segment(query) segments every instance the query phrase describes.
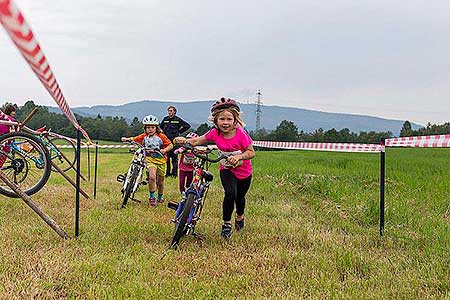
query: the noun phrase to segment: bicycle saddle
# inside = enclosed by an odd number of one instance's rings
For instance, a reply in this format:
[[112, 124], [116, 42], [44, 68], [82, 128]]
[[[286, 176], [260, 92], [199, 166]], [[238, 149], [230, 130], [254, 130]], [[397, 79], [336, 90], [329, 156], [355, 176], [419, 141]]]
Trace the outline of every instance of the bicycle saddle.
[[44, 126], [36, 130], [37, 132], [41, 132], [40, 133], [45, 131], [46, 129], [46, 125], [44, 125]]

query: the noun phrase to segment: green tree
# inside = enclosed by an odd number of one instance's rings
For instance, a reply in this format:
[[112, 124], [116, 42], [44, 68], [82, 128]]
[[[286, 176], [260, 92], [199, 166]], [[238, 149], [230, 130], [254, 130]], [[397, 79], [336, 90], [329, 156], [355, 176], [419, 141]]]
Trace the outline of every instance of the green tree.
[[413, 130], [412, 129], [411, 123], [409, 121], [405, 121], [401, 129], [400, 134], [401, 137], [413, 136], [414, 134]]
[[211, 129], [214, 128], [206, 123], [201, 123], [203, 124], [200, 124], [196, 131], [196, 132], [198, 135], [202, 135], [206, 133]]
[[130, 131], [129, 136], [135, 136], [143, 132], [143, 126], [142, 122], [137, 118], [139, 117], [134, 117], [134, 118], [131, 124], [130, 125]]
[[270, 139], [277, 141], [298, 141], [299, 139], [298, 127], [291, 121], [285, 120], [283, 120], [277, 127], [269, 136]]
[[320, 129], [316, 129], [311, 135], [311, 138], [307, 141], [318, 142], [324, 142], [325, 140], [324, 136], [324, 132], [323, 128], [318, 128]]
[[252, 131], [249, 133], [253, 140], [267, 140], [268, 138], [269, 133], [267, 132], [265, 128], [260, 129], [255, 131]]
[[325, 142], [338, 142], [339, 140], [339, 135], [337, 131], [333, 128], [325, 132], [324, 137]]

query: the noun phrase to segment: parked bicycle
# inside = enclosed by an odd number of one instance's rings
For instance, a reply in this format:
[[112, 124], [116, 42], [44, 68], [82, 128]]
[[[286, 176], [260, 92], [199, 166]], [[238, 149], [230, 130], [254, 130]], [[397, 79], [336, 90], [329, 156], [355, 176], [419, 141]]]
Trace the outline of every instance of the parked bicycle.
[[226, 159], [227, 156], [222, 154], [218, 158], [212, 159], [207, 156], [216, 149], [205, 147], [207, 148], [193, 147], [191, 144], [187, 143], [183, 146], [185, 151], [192, 152], [197, 158], [194, 164], [194, 177], [190, 187], [186, 190], [180, 203], [172, 202], [168, 202], [168, 207], [176, 210], [175, 217], [172, 221], [175, 223], [175, 228], [170, 247], [175, 248], [177, 247], [182, 236], [195, 235], [195, 227], [197, 223], [201, 218], [201, 214], [203, 209], [208, 191], [214, 175], [208, 171], [209, 163], [216, 163], [223, 159]]
[[139, 186], [147, 184], [147, 181], [142, 179], [143, 176], [148, 176], [147, 172], [143, 173], [146, 168], [146, 157], [153, 153], [157, 153], [163, 156], [159, 149], [154, 149], [146, 148], [142, 145], [133, 141], [129, 142], [125, 142], [133, 145], [138, 148], [134, 151], [133, 158], [127, 173], [125, 174], [121, 174], [117, 176], [117, 181], [122, 182], [121, 195], [122, 193], [122, 204], [121, 208], [124, 208], [127, 204], [129, 199], [133, 200], [131, 201], [141, 202], [140, 200], [133, 198]]
[[[31, 195], [39, 191], [47, 183], [51, 171], [50, 154], [40, 139], [30, 134], [23, 132], [12, 132], [0, 136], [0, 166], [3, 173], [22, 190], [27, 194]], [[0, 181], [0, 194], [10, 197], [20, 197], [8, 186], [4, 182]]]
[[[48, 150], [50, 154], [50, 158], [54, 164], [58, 166], [63, 172], [65, 172], [71, 169], [75, 169], [74, 165], [76, 160], [76, 144], [68, 137], [55, 133], [51, 132], [51, 129], [47, 130], [45, 126], [41, 128], [36, 130], [26, 127], [23, 128], [24, 131], [34, 135], [43, 143]], [[53, 165], [51, 169], [53, 171], [58, 171]]]

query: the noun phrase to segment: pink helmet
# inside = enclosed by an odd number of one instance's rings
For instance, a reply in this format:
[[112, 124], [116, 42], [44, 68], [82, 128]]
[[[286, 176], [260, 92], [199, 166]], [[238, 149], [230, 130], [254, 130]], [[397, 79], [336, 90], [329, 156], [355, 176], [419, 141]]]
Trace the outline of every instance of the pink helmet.
[[212, 105], [211, 109], [211, 113], [214, 111], [218, 109], [229, 108], [233, 107], [234, 108], [238, 111], [240, 111], [240, 109], [236, 101], [232, 99], [223, 97], [217, 101]]
[[194, 132], [191, 132], [187, 134], [186, 137], [187, 138], [196, 138], [200, 136], [198, 134]]

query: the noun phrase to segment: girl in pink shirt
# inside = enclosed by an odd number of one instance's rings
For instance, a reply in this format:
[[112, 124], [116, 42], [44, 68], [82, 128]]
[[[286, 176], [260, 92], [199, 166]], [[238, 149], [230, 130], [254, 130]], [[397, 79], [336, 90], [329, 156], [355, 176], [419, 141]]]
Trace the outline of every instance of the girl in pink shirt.
[[[12, 104], [7, 104], [4, 109], [4, 113], [6, 114], [10, 122], [15, 122], [16, 106]], [[0, 124], [0, 135], [2, 135], [10, 132], [11, 128], [10, 126], [6, 125]], [[0, 155], [0, 167], [2, 167], [8, 157], [5, 155]], [[10, 146], [8, 145], [4, 145], [2, 150], [5, 152], [9, 152], [10, 150]]]
[[222, 185], [224, 189], [223, 212], [223, 222], [221, 236], [225, 238], [231, 237], [232, 230], [231, 219], [235, 204], [236, 207], [235, 230], [241, 230], [244, 226], [245, 196], [250, 187], [252, 175], [252, 170], [251, 159], [256, 156], [252, 144], [252, 139], [243, 128], [245, 124], [240, 116], [240, 109], [236, 101], [232, 99], [221, 98], [212, 105], [210, 119], [216, 126], [205, 134], [197, 138], [186, 139], [181, 137], [175, 139], [174, 143], [183, 143], [188, 142], [194, 146], [204, 144], [208, 142], [214, 142], [221, 153], [228, 155], [228, 158], [220, 161], [220, 176]]
[[[16, 107], [12, 104], [7, 104], [4, 109], [4, 112], [7, 116], [9, 120], [10, 121], [15, 122]], [[11, 128], [10, 126], [6, 125], [0, 124], [0, 135], [2, 135], [10, 132]]]

